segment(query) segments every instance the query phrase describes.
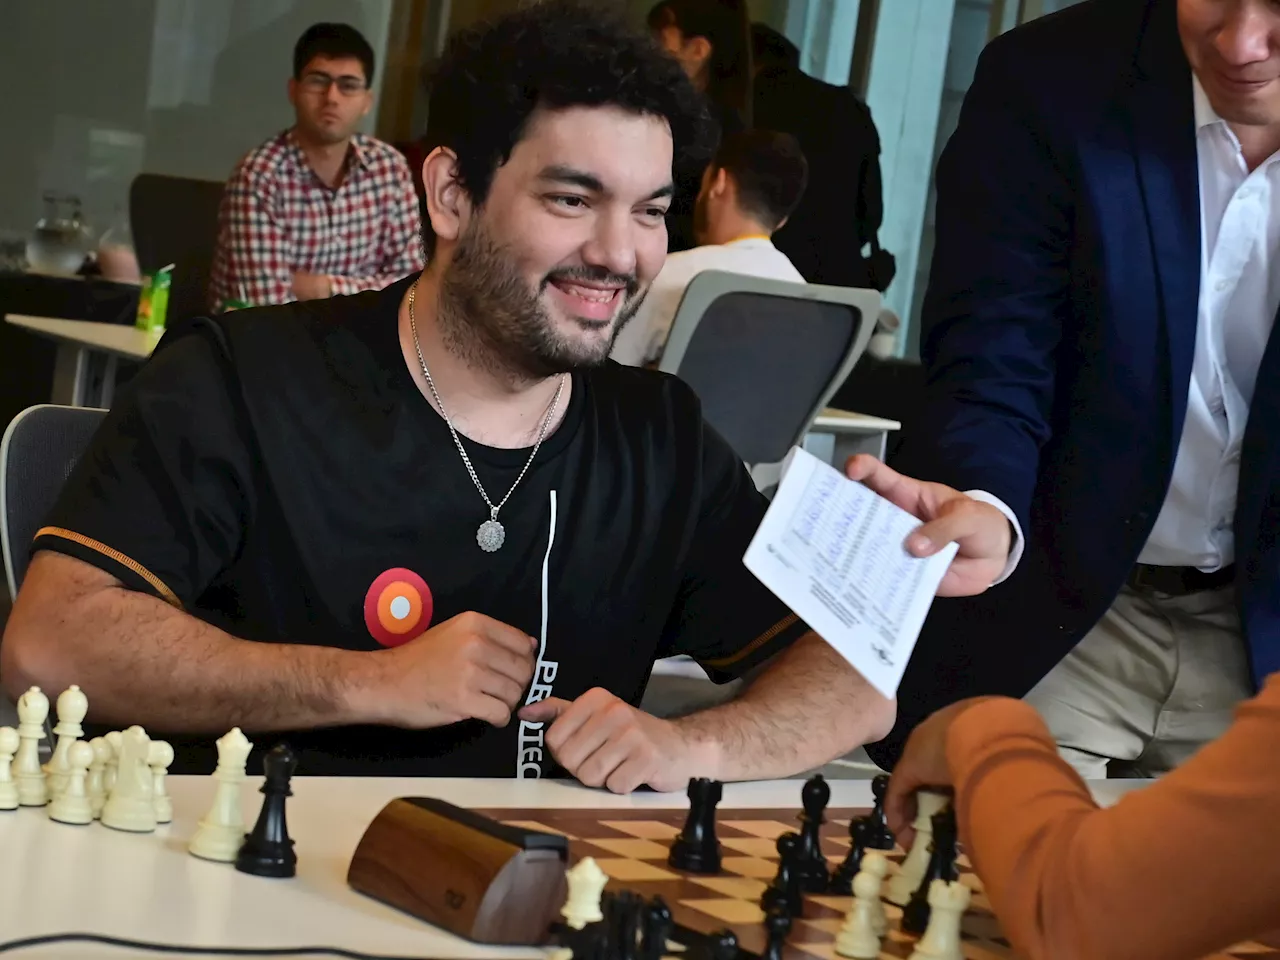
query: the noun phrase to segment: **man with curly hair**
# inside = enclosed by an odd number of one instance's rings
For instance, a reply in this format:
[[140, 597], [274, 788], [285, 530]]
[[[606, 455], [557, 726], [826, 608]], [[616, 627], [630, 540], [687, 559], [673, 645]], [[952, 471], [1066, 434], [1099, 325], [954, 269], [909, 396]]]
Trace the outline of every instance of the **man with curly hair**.
[[[706, 163], [714, 137], [700, 100], [676, 62], [605, 14], [550, 1], [453, 38], [433, 79], [425, 182], [428, 269], [380, 292], [247, 310], [174, 328], [110, 414], [32, 547], [36, 552], [4, 638], [2, 671], [9, 692], [77, 683], [90, 695], [90, 721], [167, 731], [179, 753], [175, 769], [209, 768], [211, 739], [235, 724], [254, 737], [290, 737], [309, 773], [529, 777], [568, 774], [615, 791], [681, 789], [693, 775], [725, 780], [790, 776], [886, 733], [894, 708], [749, 574], [741, 559], [766, 507], [734, 451], [703, 422], [695, 395], [679, 380], [607, 362], [610, 346], [663, 264], [674, 169]], [[656, 658], [690, 654], [718, 681], [753, 675], [733, 702], [670, 721], [637, 708]]]

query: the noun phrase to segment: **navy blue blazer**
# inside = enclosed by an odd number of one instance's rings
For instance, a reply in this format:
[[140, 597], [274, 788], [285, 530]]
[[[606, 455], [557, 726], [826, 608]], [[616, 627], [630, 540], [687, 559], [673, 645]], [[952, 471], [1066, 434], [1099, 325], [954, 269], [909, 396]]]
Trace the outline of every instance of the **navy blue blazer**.
[[[1010, 32], [988, 44], [937, 172], [937, 240], [923, 312], [922, 355], [929, 377], [922, 417], [909, 426], [895, 466], [912, 476], [996, 494], [1017, 514], [1027, 539], [1027, 551], [1011, 579], [976, 598], [936, 600], [900, 689], [898, 725], [871, 753], [882, 765], [894, 762], [905, 735], [932, 710], [980, 693], [1023, 696], [1100, 620], [1138, 558], [1165, 498], [1185, 417], [1196, 330], [1201, 257], [1198, 173], [1191, 73], [1176, 30], [1175, 0], [1092, 0]], [[1256, 683], [1280, 667], [1280, 337], [1272, 336], [1262, 361], [1244, 441], [1234, 525], [1239, 606]]]

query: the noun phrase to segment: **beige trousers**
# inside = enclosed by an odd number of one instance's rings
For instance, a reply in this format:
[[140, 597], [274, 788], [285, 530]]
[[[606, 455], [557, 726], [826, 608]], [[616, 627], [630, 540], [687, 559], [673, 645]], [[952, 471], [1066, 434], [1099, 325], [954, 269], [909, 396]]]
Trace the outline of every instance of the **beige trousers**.
[[1045, 720], [1056, 739], [1062, 756], [1086, 779], [1159, 776], [1183, 762], [1200, 747], [1218, 737], [1232, 722], [1235, 705], [1253, 695], [1247, 658], [1232, 587], [1175, 597], [1125, 586], [1103, 618], [1068, 655], [1025, 698]]

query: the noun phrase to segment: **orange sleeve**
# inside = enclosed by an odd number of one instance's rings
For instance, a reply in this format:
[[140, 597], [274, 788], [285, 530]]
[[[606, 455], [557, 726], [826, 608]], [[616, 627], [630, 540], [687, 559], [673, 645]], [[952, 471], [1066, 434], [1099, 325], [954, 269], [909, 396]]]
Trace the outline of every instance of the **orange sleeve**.
[[1058, 755], [1048, 731], [1034, 710], [1020, 701], [996, 698], [974, 705], [956, 718], [948, 734], [947, 755], [956, 790], [957, 815], [962, 839], [1010, 941], [1031, 960], [1191, 960], [1276, 929], [1280, 907], [1280, 674], [1273, 674], [1257, 697], [1239, 706], [1232, 728], [1177, 770], [1106, 809], [1096, 807], [1084, 782]]

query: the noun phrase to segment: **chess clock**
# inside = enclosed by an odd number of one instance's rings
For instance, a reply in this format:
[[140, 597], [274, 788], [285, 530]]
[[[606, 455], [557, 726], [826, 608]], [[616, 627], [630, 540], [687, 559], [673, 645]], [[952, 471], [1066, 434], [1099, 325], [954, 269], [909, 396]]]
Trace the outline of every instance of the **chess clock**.
[[409, 797], [392, 800], [369, 825], [356, 848], [347, 874], [351, 888], [467, 939], [488, 944], [536, 946], [548, 943], [551, 927], [565, 901], [568, 846], [565, 836], [519, 829], [433, 798]]

